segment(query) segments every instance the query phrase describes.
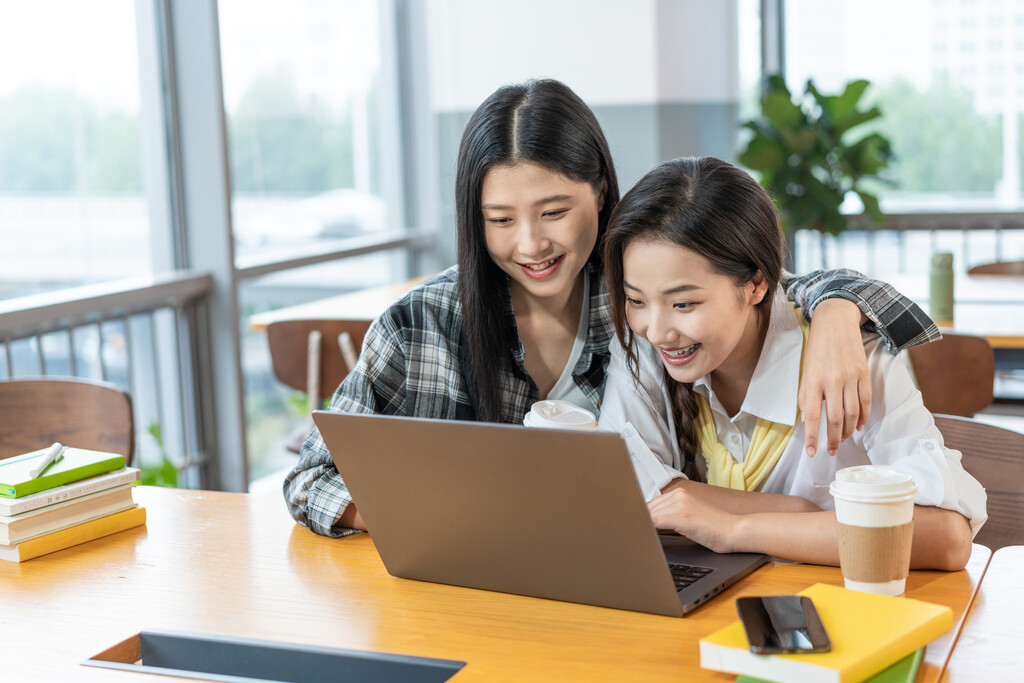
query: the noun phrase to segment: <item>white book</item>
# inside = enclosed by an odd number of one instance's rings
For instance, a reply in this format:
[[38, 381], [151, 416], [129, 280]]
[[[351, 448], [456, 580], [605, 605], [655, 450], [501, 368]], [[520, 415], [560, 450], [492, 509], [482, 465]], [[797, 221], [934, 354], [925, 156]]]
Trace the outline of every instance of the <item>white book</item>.
[[79, 498], [34, 510], [11, 517], [0, 518], [0, 545], [12, 545], [128, 509], [134, 506], [132, 484], [125, 484], [121, 486], [91, 494]]
[[56, 504], [140, 480], [141, 472], [138, 468], [126, 467], [114, 471], [98, 475], [17, 498], [0, 498], [0, 523], [4, 522], [3, 518], [25, 513], [32, 510]]

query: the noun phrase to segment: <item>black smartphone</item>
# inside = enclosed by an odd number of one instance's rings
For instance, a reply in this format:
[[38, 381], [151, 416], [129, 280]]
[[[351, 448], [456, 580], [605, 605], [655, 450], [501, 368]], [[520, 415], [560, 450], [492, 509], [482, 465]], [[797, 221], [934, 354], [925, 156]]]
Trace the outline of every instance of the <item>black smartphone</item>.
[[741, 622], [744, 626], [751, 651], [760, 654], [829, 652], [831, 648], [831, 642], [811, 598], [795, 595], [751, 597], [738, 598], [736, 602]]

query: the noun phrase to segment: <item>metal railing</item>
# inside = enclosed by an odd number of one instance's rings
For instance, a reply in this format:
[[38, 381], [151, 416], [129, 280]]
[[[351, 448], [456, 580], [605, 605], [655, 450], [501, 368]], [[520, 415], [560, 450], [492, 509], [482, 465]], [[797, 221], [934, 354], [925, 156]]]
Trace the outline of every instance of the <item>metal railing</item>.
[[1024, 214], [996, 213], [957, 214], [955, 224], [951, 223], [949, 214], [909, 214], [887, 215], [885, 226], [875, 226], [862, 219], [851, 220], [848, 229], [838, 236], [826, 235], [812, 231], [800, 231], [795, 237], [794, 253], [795, 271], [804, 272], [818, 268], [852, 268], [883, 279], [887, 273], [928, 272], [930, 254], [939, 250], [954, 253], [954, 268], [963, 273], [970, 267], [981, 263], [1024, 258]]
[[203, 487], [202, 466], [207, 459], [200, 426], [200, 388], [195, 369], [202, 329], [208, 327], [206, 301], [213, 287], [212, 277], [207, 273], [181, 272], [166, 275], [123, 280], [0, 301], [0, 379], [33, 375], [82, 377], [110, 381], [131, 393], [137, 434], [135, 461], [143, 464], [156, 458], [169, 457], [179, 472], [182, 485]]

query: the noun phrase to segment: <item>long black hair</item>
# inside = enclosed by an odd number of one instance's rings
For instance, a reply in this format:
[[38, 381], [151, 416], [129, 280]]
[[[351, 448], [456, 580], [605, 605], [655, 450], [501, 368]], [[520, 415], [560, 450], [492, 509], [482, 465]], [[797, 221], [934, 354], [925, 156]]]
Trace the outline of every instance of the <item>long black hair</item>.
[[[634, 376], [638, 377], [638, 358], [632, 332], [626, 324], [623, 264], [623, 255], [627, 246], [635, 240], [666, 243], [690, 250], [707, 259], [713, 272], [731, 277], [738, 287], [751, 282], [760, 270], [769, 286], [757, 309], [762, 323], [766, 324], [782, 269], [785, 249], [777, 212], [767, 193], [749, 174], [726, 162], [712, 157], [690, 157], [664, 162], [645, 175], [622, 199], [613, 213], [604, 243], [605, 272], [617, 336], [626, 351]], [[687, 474], [692, 477], [692, 463], [699, 449], [695, 422], [697, 407], [691, 384], [675, 382], [665, 371], [664, 377], [673, 406], [677, 435], [683, 457], [691, 467]]]
[[[592, 111], [569, 87], [556, 80], [533, 80], [526, 83], [501, 87], [486, 99], [472, 115], [463, 134], [459, 150], [455, 192], [458, 239], [459, 292], [464, 320], [463, 333], [475, 393], [478, 420], [501, 422], [500, 371], [513, 365], [514, 336], [505, 317], [508, 288], [507, 275], [493, 262], [486, 248], [481, 198], [484, 177], [492, 167], [530, 161], [551, 169], [574, 181], [588, 183], [598, 195], [604, 192], [604, 202], [598, 213], [598, 245], [620, 195], [609, 146]], [[600, 249], [595, 247], [589, 261], [600, 268]]]

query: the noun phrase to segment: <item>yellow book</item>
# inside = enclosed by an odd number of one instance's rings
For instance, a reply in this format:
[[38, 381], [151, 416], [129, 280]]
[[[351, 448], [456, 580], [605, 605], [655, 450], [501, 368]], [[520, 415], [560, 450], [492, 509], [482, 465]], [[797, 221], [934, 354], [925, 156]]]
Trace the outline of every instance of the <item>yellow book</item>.
[[815, 683], [820, 682], [851, 683], [865, 680], [885, 669], [951, 629], [953, 621], [952, 610], [948, 607], [907, 598], [875, 595], [819, 583], [799, 593], [812, 599], [832, 642], [832, 649], [829, 653], [782, 655], [760, 655], [750, 652], [743, 627], [739, 620], [699, 640], [701, 668], [747, 675], [770, 681], [784, 681], [788, 683]]
[[146, 512], [144, 507], [136, 506], [129, 509], [64, 529], [40, 536], [12, 545], [0, 545], [0, 560], [21, 562], [145, 524], [146, 520]]

